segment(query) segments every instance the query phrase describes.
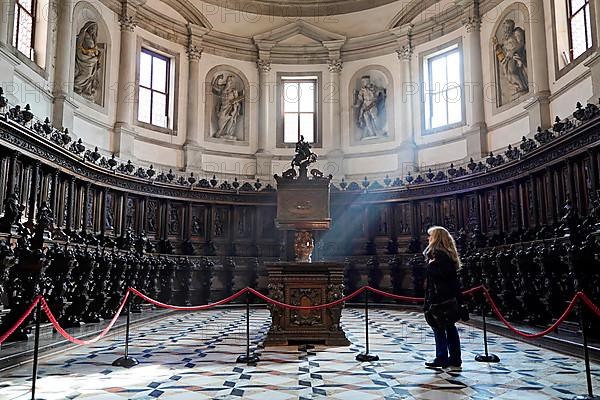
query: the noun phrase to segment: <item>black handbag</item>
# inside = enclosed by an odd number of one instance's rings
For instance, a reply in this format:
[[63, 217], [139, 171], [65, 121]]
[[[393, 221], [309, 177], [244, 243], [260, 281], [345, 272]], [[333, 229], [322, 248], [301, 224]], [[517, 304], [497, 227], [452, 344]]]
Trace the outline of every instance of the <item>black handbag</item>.
[[460, 319], [458, 300], [454, 297], [440, 303], [430, 304], [429, 308], [426, 313], [426, 320], [432, 327], [443, 328], [450, 327]]

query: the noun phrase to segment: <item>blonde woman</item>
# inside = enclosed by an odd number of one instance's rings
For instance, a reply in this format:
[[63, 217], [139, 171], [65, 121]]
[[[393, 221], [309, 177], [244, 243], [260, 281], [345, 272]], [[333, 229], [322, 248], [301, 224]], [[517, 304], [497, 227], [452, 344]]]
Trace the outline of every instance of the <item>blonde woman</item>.
[[424, 363], [429, 368], [444, 368], [449, 367], [460, 368], [462, 363], [459, 334], [455, 324], [459, 318], [459, 306], [462, 301], [460, 286], [457, 275], [457, 271], [461, 264], [454, 239], [446, 229], [437, 225], [428, 229], [429, 243], [423, 254], [427, 261], [427, 278], [424, 309], [426, 321], [433, 328], [436, 346], [436, 356], [433, 361]]

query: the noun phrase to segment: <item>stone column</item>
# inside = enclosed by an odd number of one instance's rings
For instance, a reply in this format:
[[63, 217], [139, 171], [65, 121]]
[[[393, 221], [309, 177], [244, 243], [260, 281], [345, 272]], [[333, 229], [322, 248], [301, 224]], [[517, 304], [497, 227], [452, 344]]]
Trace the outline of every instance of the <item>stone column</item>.
[[186, 141], [184, 145], [185, 166], [186, 171], [193, 170], [202, 170], [202, 148], [200, 147], [201, 133], [202, 130], [199, 123], [199, 114], [204, 111], [199, 109], [201, 94], [199, 88], [201, 83], [199, 62], [202, 54], [202, 49], [199, 45], [201, 40], [195, 38], [191, 25], [188, 26], [190, 36], [189, 38], [187, 51], [188, 59], [188, 93], [187, 97], [186, 132]]
[[531, 37], [527, 40], [530, 44], [532, 67], [529, 72], [529, 89], [533, 96], [525, 105], [525, 109], [529, 112], [529, 126], [530, 136], [537, 132], [537, 127], [548, 128], [552, 125], [550, 111], [549, 97], [550, 95], [547, 54], [545, 20], [544, 19], [544, 0], [533, 0], [531, 9], [535, 13], [530, 16], [530, 27]]
[[464, 94], [466, 110], [470, 118], [468, 120], [468, 128], [464, 134], [467, 146], [467, 160], [471, 157], [476, 159], [481, 157], [488, 152], [487, 145], [487, 127], [485, 122], [484, 105], [483, 70], [482, 65], [480, 32], [481, 26], [481, 19], [479, 11], [479, 0], [470, 0], [468, 7], [468, 17], [462, 22], [466, 29], [465, 46], [465, 65], [469, 65], [470, 75], [465, 76]]
[[338, 58], [328, 60], [329, 78], [329, 107], [330, 117], [329, 130], [331, 137], [331, 148], [327, 155], [327, 161], [330, 167], [328, 168], [337, 179], [341, 179], [344, 175], [343, 160], [341, 123], [340, 100], [341, 102], [340, 94], [341, 90], [340, 83], [340, 78], [342, 67], [342, 60]]
[[0, 16], [0, 46], [8, 45], [12, 44], [13, 31], [15, 12], [15, 1], [2, 1], [0, 10], [2, 14]]
[[121, 26], [121, 35], [119, 65], [118, 85], [117, 92], [117, 102], [115, 130], [115, 147], [114, 152], [122, 159], [129, 159], [133, 160], [134, 134], [132, 128], [135, 103], [135, 95], [136, 85], [135, 78], [137, 58], [136, 54], [137, 50], [135, 29], [136, 23], [132, 8], [124, 3], [122, 12], [119, 19]]
[[73, 35], [72, 30], [74, 4], [72, 0], [58, 0], [56, 7], [56, 39], [55, 64], [53, 82], [53, 94], [54, 98], [52, 123], [56, 128], [65, 127], [72, 131], [73, 127], [73, 115], [75, 107], [70, 98], [70, 86], [71, 44]]
[[400, 145], [398, 153], [398, 172], [399, 176], [405, 176], [410, 170], [414, 170], [417, 161], [416, 147], [414, 139], [413, 116], [413, 107], [414, 95], [419, 96], [418, 86], [412, 79], [411, 63], [414, 48], [412, 42], [412, 26], [409, 25], [405, 33], [398, 38], [399, 47], [396, 51], [399, 61], [400, 70], [399, 73], [401, 89], [399, 98], [400, 104], [395, 105], [399, 109], [400, 119], [400, 130], [399, 135], [400, 141]]
[[591, 8], [592, 26], [593, 30], [592, 33], [595, 38], [595, 43], [596, 49], [595, 53], [585, 64], [591, 71], [593, 93], [592, 98], [588, 100], [591, 103], [597, 104], [600, 97], [600, 4], [596, 1], [591, 1], [590, 4]]
[[[340, 77], [343, 65], [341, 57], [341, 48], [347, 39], [342, 37], [335, 39], [321, 42], [328, 51], [328, 59], [329, 81], [327, 84], [322, 84], [323, 92], [327, 94], [329, 101], [328, 107], [330, 116], [328, 129], [323, 132], [326, 134], [328, 130], [331, 137], [331, 146], [326, 155], [328, 167], [324, 169], [330, 172], [339, 180], [344, 176], [343, 160], [341, 122], [340, 104], [341, 100], [341, 88]], [[327, 145], [324, 136], [321, 141], [324, 147]]]
[[268, 150], [267, 140], [270, 126], [269, 122], [270, 116], [270, 103], [269, 98], [271, 86], [269, 80], [269, 74], [271, 70], [271, 63], [270, 59], [257, 59], [257, 65], [259, 72], [259, 118], [257, 150], [255, 155], [256, 159], [256, 177], [265, 180], [271, 180], [272, 176], [272, 162], [273, 156]]

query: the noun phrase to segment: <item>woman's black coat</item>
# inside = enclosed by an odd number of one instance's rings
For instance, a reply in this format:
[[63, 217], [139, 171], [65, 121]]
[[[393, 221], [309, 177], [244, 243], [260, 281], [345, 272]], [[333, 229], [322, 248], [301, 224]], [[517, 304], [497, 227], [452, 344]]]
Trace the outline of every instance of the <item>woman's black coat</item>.
[[428, 310], [430, 304], [435, 304], [443, 302], [454, 297], [456, 297], [459, 304], [463, 303], [460, 285], [457, 274], [457, 266], [447, 253], [441, 250], [434, 250], [427, 265], [426, 275], [427, 279], [425, 294], [425, 300], [424, 309]]

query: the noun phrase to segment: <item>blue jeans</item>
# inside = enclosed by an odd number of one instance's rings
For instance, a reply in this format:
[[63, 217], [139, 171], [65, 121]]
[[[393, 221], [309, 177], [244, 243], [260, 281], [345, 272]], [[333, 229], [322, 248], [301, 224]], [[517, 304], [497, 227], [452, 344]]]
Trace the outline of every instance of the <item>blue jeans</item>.
[[461, 357], [460, 340], [456, 326], [453, 325], [449, 328], [443, 329], [433, 328], [436, 346], [436, 356], [435, 361], [441, 363], [455, 365], [461, 365], [462, 362]]

